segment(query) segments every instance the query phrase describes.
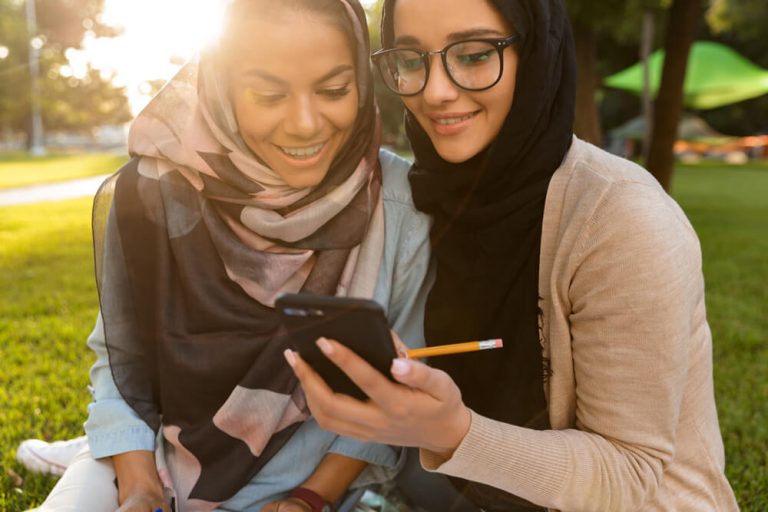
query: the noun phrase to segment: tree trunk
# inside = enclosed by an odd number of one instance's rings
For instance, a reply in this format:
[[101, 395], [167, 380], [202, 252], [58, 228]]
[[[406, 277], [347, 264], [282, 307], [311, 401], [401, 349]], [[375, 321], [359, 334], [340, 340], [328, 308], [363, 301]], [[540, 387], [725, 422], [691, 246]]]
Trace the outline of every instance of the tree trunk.
[[655, 27], [655, 22], [653, 10], [647, 9], [643, 17], [643, 25], [640, 58], [643, 65], [643, 81], [642, 106], [644, 122], [645, 126], [643, 140], [643, 162], [647, 163], [653, 127], [653, 96], [650, 83], [651, 83], [650, 56], [652, 52]]
[[665, 59], [659, 91], [655, 104], [652, 136], [647, 165], [648, 169], [657, 179], [665, 189], [669, 192], [674, 165], [673, 147], [677, 137], [677, 131], [683, 108], [684, 96], [684, 86], [688, 59], [696, 27], [701, 11], [701, 0], [674, 0], [670, 11], [665, 34]]
[[596, 37], [591, 26], [577, 22], [574, 26], [574, 33], [578, 74], [577, 81], [575, 119], [574, 131], [577, 136], [582, 139], [598, 146], [602, 146], [602, 131], [595, 96], [597, 85], [596, 62], [597, 58]]

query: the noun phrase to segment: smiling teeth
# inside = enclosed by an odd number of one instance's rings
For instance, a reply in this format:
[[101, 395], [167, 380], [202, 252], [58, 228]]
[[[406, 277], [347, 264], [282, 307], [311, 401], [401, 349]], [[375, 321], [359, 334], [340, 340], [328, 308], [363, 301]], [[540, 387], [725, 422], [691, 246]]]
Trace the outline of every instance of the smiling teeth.
[[437, 119], [437, 123], [441, 125], [450, 125], [459, 123], [472, 118], [475, 114], [469, 114], [462, 117], [453, 118]]
[[281, 150], [286, 154], [292, 157], [299, 158], [308, 158], [312, 157], [316, 155], [321, 151], [325, 144], [323, 143], [317, 145], [304, 148], [292, 148], [280, 147]]

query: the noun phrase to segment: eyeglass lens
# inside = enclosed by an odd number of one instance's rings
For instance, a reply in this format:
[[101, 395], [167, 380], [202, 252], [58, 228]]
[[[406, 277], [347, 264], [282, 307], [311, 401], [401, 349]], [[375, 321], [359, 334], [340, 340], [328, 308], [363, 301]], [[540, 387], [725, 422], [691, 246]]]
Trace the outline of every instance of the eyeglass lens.
[[[501, 61], [499, 52], [494, 44], [483, 41], [464, 41], [452, 45], [446, 48], [444, 60], [446, 71], [454, 82], [461, 87], [470, 90], [480, 90], [491, 86], [498, 80], [501, 73]], [[387, 53], [384, 59], [384, 76], [388, 86], [394, 90], [404, 94], [415, 94], [421, 91], [425, 86], [427, 74], [426, 62], [421, 53], [413, 50], [402, 49]]]

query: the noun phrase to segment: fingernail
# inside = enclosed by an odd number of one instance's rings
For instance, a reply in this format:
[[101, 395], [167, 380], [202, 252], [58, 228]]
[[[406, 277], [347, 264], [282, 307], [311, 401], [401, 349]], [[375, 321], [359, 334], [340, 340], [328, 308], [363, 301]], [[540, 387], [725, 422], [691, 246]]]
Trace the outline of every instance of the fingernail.
[[294, 368], [296, 363], [296, 359], [295, 355], [292, 350], [288, 349], [287, 348], [284, 352], [284, 356], [289, 365], [293, 368]]
[[411, 366], [409, 360], [405, 359], [394, 359], [391, 368], [391, 372], [394, 374], [403, 376], [409, 373]]
[[316, 341], [317, 345], [324, 354], [329, 355], [333, 354], [333, 347], [330, 343], [326, 338], [320, 338]]

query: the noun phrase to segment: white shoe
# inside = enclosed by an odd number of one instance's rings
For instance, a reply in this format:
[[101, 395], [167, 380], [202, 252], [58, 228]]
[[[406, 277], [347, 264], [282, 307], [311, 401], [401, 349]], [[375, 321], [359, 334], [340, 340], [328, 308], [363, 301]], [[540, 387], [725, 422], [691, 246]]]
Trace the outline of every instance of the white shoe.
[[87, 443], [87, 438], [84, 436], [64, 441], [58, 441], [50, 443], [39, 439], [27, 439], [19, 445], [16, 455], [17, 460], [30, 471], [43, 474], [62, 475], [73, 459]]

